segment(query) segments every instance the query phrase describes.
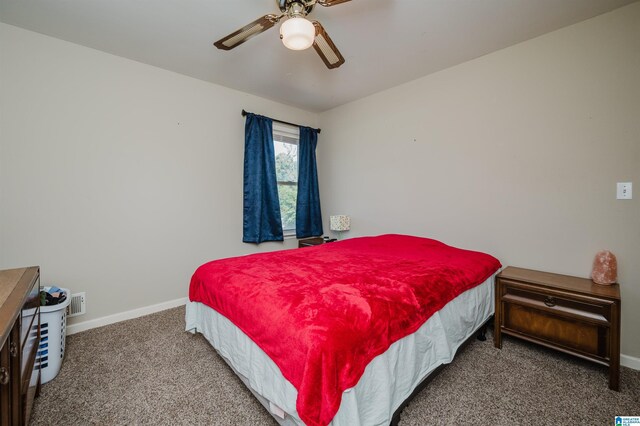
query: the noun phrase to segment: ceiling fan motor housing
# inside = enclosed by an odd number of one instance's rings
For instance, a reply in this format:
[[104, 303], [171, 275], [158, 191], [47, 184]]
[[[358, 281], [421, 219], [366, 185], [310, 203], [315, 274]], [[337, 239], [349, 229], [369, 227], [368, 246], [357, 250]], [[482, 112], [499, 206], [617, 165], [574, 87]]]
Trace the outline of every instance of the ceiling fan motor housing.
[[281, 12], [289, 14], [291, 16], [305, 16], [311, 12], [315, 4], [315, 1], [295, 0], [276, 0], [276, 1]]

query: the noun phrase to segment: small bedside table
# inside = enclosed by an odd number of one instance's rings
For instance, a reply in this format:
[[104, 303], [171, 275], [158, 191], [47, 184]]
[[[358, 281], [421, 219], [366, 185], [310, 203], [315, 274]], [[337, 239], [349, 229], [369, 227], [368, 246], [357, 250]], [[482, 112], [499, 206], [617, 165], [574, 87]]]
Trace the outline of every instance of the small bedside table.
[[309, 238], [301, 239], [299, 240], [298, 247], [300, 248], [319, 245], [323, 244], [326, 242], [332, 242], [330, 241], [326, 241], [321, 237], [311, 237], [313, 238]]
[[605, 366], [609, 367], [609, 389], [619, 391], [620, 340], [620, 312], [621, 302], [619, 285], [615, 284], [607, 286], [599, 285], [588, 279], [512, 267], [508, 267], [496, 276], [494, 345], [501, 349], [502, 334], [506, 334], [551, 348]]

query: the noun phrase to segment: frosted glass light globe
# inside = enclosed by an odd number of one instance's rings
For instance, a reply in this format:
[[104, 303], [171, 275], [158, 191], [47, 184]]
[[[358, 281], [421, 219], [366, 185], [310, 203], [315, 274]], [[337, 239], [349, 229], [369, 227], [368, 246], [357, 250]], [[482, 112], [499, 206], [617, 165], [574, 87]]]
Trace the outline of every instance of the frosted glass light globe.
[[315, 26], [309, 21], [302, 17], [293, 17], [286, 20], [280, 27], [280, 34], [284, 45], [291, 50], [303, 50], [308, 48], [313, 44], [315, 37]]

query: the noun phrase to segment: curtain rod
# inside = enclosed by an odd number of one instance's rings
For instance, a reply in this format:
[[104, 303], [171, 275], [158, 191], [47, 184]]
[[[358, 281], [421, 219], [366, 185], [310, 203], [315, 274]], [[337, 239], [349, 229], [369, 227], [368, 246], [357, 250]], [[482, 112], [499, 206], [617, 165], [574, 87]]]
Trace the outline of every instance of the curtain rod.
[[[271, 118], [273, 119], [272, 120], [280, 123], [289, 125], [297, 127], [300, 125], [280, 120]], [[241, 114], [244, 117], [249, 113], [243, 109]], [[319, 128], [317, 129], [316, 129], [318, 133], [321, 133], [321, 129]]]

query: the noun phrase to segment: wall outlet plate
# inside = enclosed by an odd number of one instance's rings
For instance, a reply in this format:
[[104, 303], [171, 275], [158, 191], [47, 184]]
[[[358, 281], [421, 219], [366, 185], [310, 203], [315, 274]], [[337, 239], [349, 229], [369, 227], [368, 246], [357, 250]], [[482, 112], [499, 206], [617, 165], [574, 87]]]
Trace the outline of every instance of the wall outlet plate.
[[632, 182], [618, 182], [617, 185], [617, 199], [632, 199]]

